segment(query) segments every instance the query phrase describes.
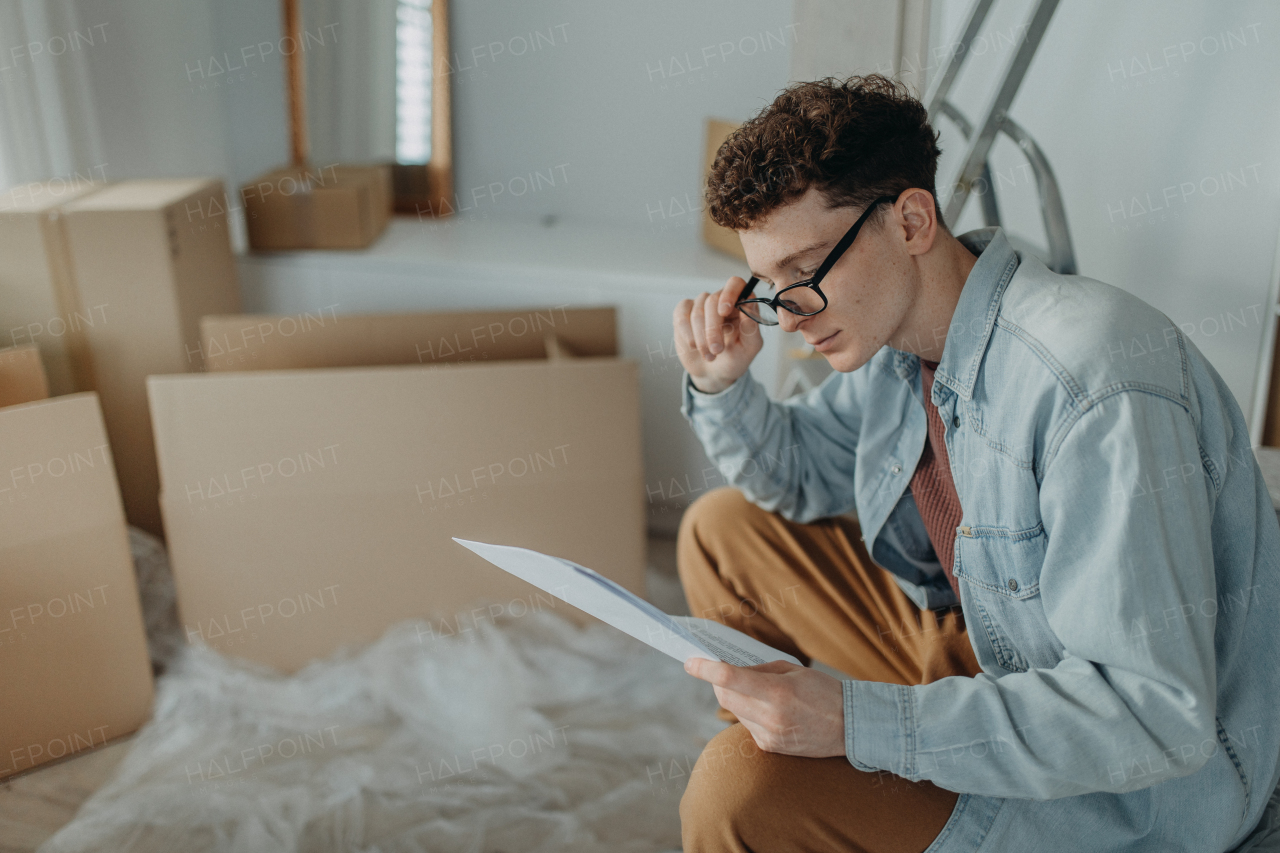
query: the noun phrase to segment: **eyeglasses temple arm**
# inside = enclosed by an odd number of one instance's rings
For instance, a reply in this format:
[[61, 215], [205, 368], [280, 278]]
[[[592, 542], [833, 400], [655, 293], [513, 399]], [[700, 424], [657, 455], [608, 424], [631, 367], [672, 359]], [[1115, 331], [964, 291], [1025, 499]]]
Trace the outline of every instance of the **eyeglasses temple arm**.
[[813, 283], [820, 282], [853, 242], [865, 221], [874, 210], [881, 204], [887, 201], [896, 201], [896, 197], [883, 196], [870, 204], [832, 250], [812, 278]]

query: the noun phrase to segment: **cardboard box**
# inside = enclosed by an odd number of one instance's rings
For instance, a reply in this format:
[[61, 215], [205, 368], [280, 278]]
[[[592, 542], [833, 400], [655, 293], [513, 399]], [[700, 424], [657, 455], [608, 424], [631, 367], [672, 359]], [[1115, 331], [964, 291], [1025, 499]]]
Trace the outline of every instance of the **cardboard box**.
[[[736, 231], [719, 225], [712, 220], [704, 207], [702, 221], [702, 240], [711, 247], [745, 261], [746, 257]], [[740, 124], [717, 119], [707, 119], [706, 124], [703, 178], [703, 188], [705, 188], [707, 178], [718, 151], [725, 140]]]
[[100, 396], [128, 521], [156, 535], [162, 535], [155, 456], [146, 399], [145, 376], [203, 369], [199, 339], [199, 318], [206, 314], [234, 313], [240, 309], [239, 286], [227, 229], [226, 200], [221, 181], [202, 179], [144, 180], [122, 182], [62, 206], [62, 227], [80, 304], [97, 317], [93, 325], [82, 325], [92, 363], [94, 387]]
[[640, 446], [637, 366], [613, 357], [530, 359], [491, 363], [240, 372], [150, 378], [149, 387], [162, 482], [162, 504], [181, 620], [189, 639], [290, 672], [346, 643], [370, 642], [397, 620], [430, 617], [425, 642], [474, 630], [477, 622], [567, 606], [470, 554], [449, 539], [455, 536], [534, 548], [591, 566], [639, 594], [644, 594], [644, 509]]
[[561, 306], [502, 311], [475, 311], [373, 315], [338, 315], [332, 308], [293, 315], [249, 315], [207, 316], [201, 319], [201, 348], [207, 370], [220, 371], [472, 362], [544, 358], [547, 354], [546, 337], [552, 334], [561, 350], [576, 356], [611, 356], [617, 354], [616, 313], [612, 307], [571, 309]]
[[0, 584], [0, 678], [6, 686], [0, 708], [0, 779], [136, 731], [149, 715], [153, 696], [152, 676], [126, 528], [103, 421], [95, 394], [79, 393], [0, 410]]
[[76, 297], [60, 225], [60, 207], [102, 189], [106, 184], [89, 180], [57, 181], [21, 185], [0, 196], [0, 348], [33, 342], [40, 348], [52, 393], [58, 395], [92, 389], [92, 377], [87, 371], [81, 327], [95, 323], [99, 317], [90, 310], [82, 309]]
[[49, 398], [49, 388], [47, 378], [41, 361], [38, 347], [34, 344], [24, 344], [19, 346], [0, 349], [0, 407], [7, 407]]
[[368, 247], [378, 238], [390, 220], [393, 197], [391, 164], [366, 166], [334, 165], [304, 168], [291, 166], [272, 171], [241, 187], [250, 245], [254, 250], [327, 249], [356, 249]]

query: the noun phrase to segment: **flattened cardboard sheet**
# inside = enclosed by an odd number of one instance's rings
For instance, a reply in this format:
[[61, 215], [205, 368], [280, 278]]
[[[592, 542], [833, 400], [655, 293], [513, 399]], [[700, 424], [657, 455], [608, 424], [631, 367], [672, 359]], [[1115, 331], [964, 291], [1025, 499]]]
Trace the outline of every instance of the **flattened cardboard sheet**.
[[149, 717], [153, 694], [152, 674], [125, 522], [100, 407], [94, 393], [78, 393], [0, 410], [0, 681], [6, 686], [0, 706], [0, 779], [91, 748], [135, 731]]
[[397, 366], [157, 376], [148, 381], [162, 481], [162, 503], [182, 622], [189, 639], [290, 672], [346, 643], [370, 642], [397, 620], [431, 617], [431, 632], [422, 641], [473, 631], [478, 621], [567, 606], [493, 566], [480, 565], [450, 537], [478, 539], [537, 549], [592, 566], [636, 593], [644, 593], [644, 515], [636, 364], [611, 358], [590, 357], [439, 366]]

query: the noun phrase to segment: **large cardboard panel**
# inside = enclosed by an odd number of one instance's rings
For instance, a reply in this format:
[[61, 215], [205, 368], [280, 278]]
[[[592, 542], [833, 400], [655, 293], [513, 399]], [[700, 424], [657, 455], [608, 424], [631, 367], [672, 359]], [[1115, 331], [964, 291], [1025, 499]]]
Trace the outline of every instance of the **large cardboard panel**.
[[49, 398], [49, 388], [46, 374], [41, 361], [39, 348], [34, 344], [25, 344], [0, 350], [0, 408]]
[[144, 377], [203, 369], [198, 322], [202, 315], [233, 313], [240, 309], [239, 286], [228, 235], [222, 184], [212, 179], [126, 181], [64, 206], [62, 222], [80, 303], [100, 307], [99, 321], [84, 330], [116, 464], [128, 521], [155, 534], [163, 534], [157, 496], [159, 486]]
[[[711, 247], [745, 261], [746, 257], [737, 232], [714, 222], [704, 208], [702, 219], [702, 240]], [[704, 189], [712, 165], [721, 146], [730, 134], [739, 127], [738, 123], [717, 119], [706, 120], [704, 155], [703, 182]]]
[[226, 371], [408, 364], [436, 364], [542, 358], [546, 355], [545, 337], [552, 334], [563, 351], [575, 356], [609, 356], [617, 353], [615, 308], [609, 307], [572, 309], [562, 306], [503, 311], [412, 313], [384, 315], [339, 315], [332, 308], [295, 315], [251, 315], [207, 316], [201, 320], [201, 346], [208, 371]]
[[152, 677], [126, 528], [102, 417], [95, 394], [80, 393], [0, 410], [0, 594], [0, 680], [5, 685], [0, 710], [0, 779], [135, 731], [149, 716], [153, 695]]
[[22, 185], [0, 195], [0, 347], [34, 342], [41, 350], [52, 392], [57, 396], [91, 388], [91, 378], [78, 374], [77, 358], [73, 355], [79, 327], [96, 319], [91, 307], [78, 306], [68, 274], [58, 226], [59, 207], [101, 189], [105, 184], [88, 180], [62, 180]]
[[644, 590], [644, 518], [636, 364], [609, 357], [431, 367], [419, 365], [151, 377], [149, 387], [163, 487], [162, 502], [181, 618], [188, 635], [224, 651], [290, 671], [347, 643], [372, 641], [396, 620], [433, 616], [427, 642], [437, 636], [471, 631], [479, 620], [565, 606], [455, 545], [453, 536], [535, 548], [589, 565], [642, 595]]

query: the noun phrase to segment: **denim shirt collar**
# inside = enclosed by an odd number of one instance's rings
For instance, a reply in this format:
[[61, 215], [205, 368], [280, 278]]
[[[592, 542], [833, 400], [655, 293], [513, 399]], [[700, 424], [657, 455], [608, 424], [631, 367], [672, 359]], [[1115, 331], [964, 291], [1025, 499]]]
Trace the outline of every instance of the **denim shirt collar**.
[[[1003, 293], [1021, 261], [1000, 227], [989, 227], [968, 232], [957, 237], [961, 244], [978, 256], [977, 261], [966, 279], [948, 330], [941, 359], [935, 374], [935, 383], [946, 384], [966, 400], [971, 399], [978, 372], [994, 327]], [[893, 369], [902, 378], [909, 379], [919, 365], [919, 358], [915, 354], [894, 350]]]

